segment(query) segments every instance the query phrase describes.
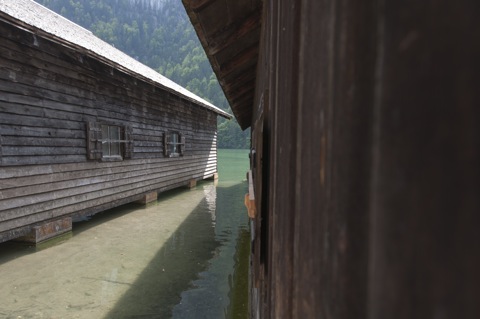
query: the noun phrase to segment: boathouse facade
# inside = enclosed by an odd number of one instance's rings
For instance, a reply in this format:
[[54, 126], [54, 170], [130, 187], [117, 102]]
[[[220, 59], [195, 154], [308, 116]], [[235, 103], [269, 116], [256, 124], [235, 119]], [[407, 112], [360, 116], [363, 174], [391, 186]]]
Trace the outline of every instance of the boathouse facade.
[[0, 242], [23, 236], [31, 236], [32, 231], [52, 233], [52, 229], [69, 230], [72, 217], [89, 215], [133, 201], [155, 198], [158, 192], [189, 184], [198, 180], [215, 177], [217, 172], [216, 134], [217, 116], [231, 116], [97, 38], [90, 32], [32, 1], [0, 1]]
[[251, 318], [333, 318], [337, 319], [480, 318], [479, 288], [480, 284], [480, 195], [480, 83], [478, 2], [466, 0], [451, 1], [259, 0], [182, 0], [240, 126], [252, 132], [250, 193], [247, 199], [252, 225]]

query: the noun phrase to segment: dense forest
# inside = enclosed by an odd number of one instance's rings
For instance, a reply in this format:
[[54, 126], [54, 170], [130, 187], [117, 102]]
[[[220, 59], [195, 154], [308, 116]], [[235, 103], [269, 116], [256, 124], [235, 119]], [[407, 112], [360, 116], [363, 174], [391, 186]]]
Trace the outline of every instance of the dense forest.
[[[36, 0], [36, 1], [72, 21], [91, 31], [100, 38], [162, 74], [177, 83], [222, 109], [231, 113], [227, 102], [180, 0]], [[220, 117], [218, 129], [218, 148], [249, 148], [249, 131], [242, 132], [235, 120], [227, 121]]]

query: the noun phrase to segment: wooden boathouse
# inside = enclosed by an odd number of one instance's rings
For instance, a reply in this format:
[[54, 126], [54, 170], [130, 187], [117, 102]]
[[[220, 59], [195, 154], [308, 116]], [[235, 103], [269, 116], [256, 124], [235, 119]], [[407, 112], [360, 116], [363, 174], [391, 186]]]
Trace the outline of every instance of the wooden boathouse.
[[451, 1], [257, 0], [182, 0], [241, 128], [251, 128], [251, 186], [248, 201], [252, 218], [251, 318], [421, 319], [480, 318], [480, 124], [480, 26], [478, 22], [479, 2], [466, 0]]
[[20, 237], [34, 241], [38, 241], [71, 229], [72, 217], [91, 215], [125, 203], [139, 200], [148, 201], [156, 198], [158, 192], [193, 183], [198, 180], [215, 177], [217, 172], [216, 133], [217, 116], [230, 117], [230, 115], [167, 79], [99, 39], [88, 31], [30, 0], [11, 1], [0, 1], [0, 242]]

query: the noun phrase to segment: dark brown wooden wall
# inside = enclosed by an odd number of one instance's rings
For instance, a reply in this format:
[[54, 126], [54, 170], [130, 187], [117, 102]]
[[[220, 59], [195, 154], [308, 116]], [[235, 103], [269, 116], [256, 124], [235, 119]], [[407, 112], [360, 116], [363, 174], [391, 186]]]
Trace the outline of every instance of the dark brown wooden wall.
[[259, 213], [255, 221], [255, 240], [253, 244], [253, 271], [252, 318], [311, 318], [479, 318], [480, 256], [480, 138], [479, 80], [480, 28], [475, 14], [480, 8], [476, 2], [465, 0], [450, 2], [321, 0], [287, 1], [264, 1], [263, 25], [252, 131], [252, 146], [257, 152], [255, 167], [256, 202]]
[[[163, 190], [186, 184], [190, 179], [201, 179], [212, 176], [216, 171], [216, 114], [160, 88], [133, 78], [96, 60], [6, 23], [0, 22], [0, 211], [0, 241], [18, 235], [21, 227], [43, 220], [71, 214], [90, 214], [137, 199], [147, 192]], [[133, 130], [133, 158], [117, 162], [104, 162], [87, 159], [86, 122], [102, 122], [117, 125], [130, 125]], [[185, 136], [186, 144], [184, 156], [175, 158], [165, 157], [163, 153], [163, 135], [169, 131], [179, 131]]]

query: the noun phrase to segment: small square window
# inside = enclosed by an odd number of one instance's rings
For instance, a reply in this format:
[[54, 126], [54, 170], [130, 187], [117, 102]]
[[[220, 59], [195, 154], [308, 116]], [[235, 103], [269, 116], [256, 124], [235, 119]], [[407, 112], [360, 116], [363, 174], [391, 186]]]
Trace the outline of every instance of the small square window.
[[169, 148], [170, 155], [178, 156], [180, 152], [179, 151], [180, 147], [179, 142], [179, 134], [177, 133], [171, 133], [170, 138], [170, 142], [168, 146]]
[[133, 152], [133, 130], [131, 126], [127, 125], [123, 126], [92, 122], [87, 122], [87, 158], [91, 160], [122, 160], [128, 158], [132, 158]]
[[185, 147], [185, 138], [181, 133], [175, 132], [166, 132], [164, 136], [164, 155], [170, 157], [175, 157], [182, 156], [184, 155]]
[[118, 126], [102, 125], [102, 143], [103, 157], [121, 157], [121, 150], [120, 143], [125, 142], [121, 138], [121, 132], [120, 134], [121, 128]]

